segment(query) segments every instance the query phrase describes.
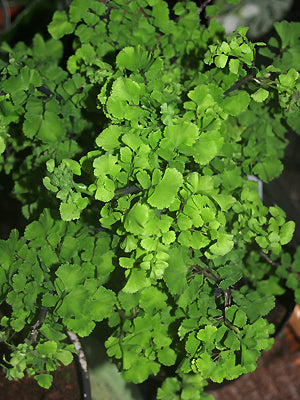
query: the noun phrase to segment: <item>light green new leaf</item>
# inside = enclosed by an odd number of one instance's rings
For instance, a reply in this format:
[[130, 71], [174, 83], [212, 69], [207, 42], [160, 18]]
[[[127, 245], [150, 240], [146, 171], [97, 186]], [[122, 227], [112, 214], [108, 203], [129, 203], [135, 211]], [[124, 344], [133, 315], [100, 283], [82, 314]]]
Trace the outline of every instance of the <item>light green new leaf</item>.
[[262, 88], [259, 89], [251, 95], [254, 101], [258, 102], [262, 102], [268, 98], [269, 94], [270, 93], [266, 90]]
[[224, 54], [223, 54], [216, 56], [214, 60], [215, 64], [218, 68], [224, 68], [226, 65], [228, 58], [228, 56]]
[[109, 127], [103, 130], [97, 138], [96, 141], [97, 146], [101, 147], [102, 149], [106, 151], [110, 151], [114, 149], [119, 147], [120, 143], [119, 142], [119, 138], [123, 132], [122, 128], [120, 126], [116, 125], [110, 125]]
[[230, 72], [234, 74], [238, 74], [239, 70], [240, 61], [237, 59], [232, 59], [234, 58], [230, 59], [229, 64], [229, 68]]
[[126, 284], [122, 290], [126, 293], [134, 293], [144, 288], [148, 287], [152, 284], [151, 283], [150, 279], [146, 276], [146, 271], [142, 270], [134, 269], [132, 269], [127, 271], [130, 271], [130, 274], [128, 280]]
[[281, 245], [284, 245], [290, 242], [293, 236], [295, 229], [295, 222], [293, 221], [288, 221], [281, 227], [280, 232], [280, 241]]
[[167, 168], [164, 175], [162, 179], [155, 188], [153, 193], [148, 197], [148, 202], [152, 207], [156, 207], [160, 209], [169, 207], [172, 204], [179, 189], [182, 186], [183, 180], [182, 174], [174, 168]]
[[0, 137], [0, 154], [2, 154], [4, 152], [6, 147], [5, 142], [3, 137]]
[[211, 246], [209, 248], [212, 254], [217, 255], [222, 255], [222, 256], [228, 253], [233, 249], [234, 243], [232, 239], [233, 235], [222, 233], [218, 235], [217, 242]]
[[49, 389], [51, 385], [53, 380], [53, 376], [49, 374], [37, 374], [39, 375], [35, 375], [34, 378], [38, 383], [40, 386], [46, 389]]
[[165, 138], [160, 142], [160, 147], [165, 148], [169, 148], [173, 151], [174, 148], [181, 150], [181, 145], [192, 146], [195, 142], [199, 135], [199, 131], [198, 127], [194, 124], [190, 122], [182, 121], [180, 124], [176, 125], [167, 126], [164, 131]]
[[140, 171], [139, 171], [136, 176], [143, 189], [147, 189], [151, 186], [151, 182], [150, 177], [146, 171], [144, 170]]
[[255, 240], [260, 247], [264, 249], [268, 247], [269, 243], [269, 242], [266, 237], [262, 236], [257, 236], [255, 239]]
[[79, 219], [80, 215], [80, 211], [76, 205], [72, 203], [61, 203], [59, 208], [62, 220], [65, 221], [69, 221], [77, 219]]
[[36, 349], [40, 355], [49, 356], [55, 354], [57, 350], [57, 343], [54, 341], [47, 341], [43, 343], [39, 343], [36, 347]]
[[287, 73], [279, 75], [279, 80], [282, 85], [288, 87], [292, 87], [299, 76], [299, 73], [293, 68], [287, 72]]
[[139, 45], [136, 47], [126, 47], [120, 51], [116, 58], [116, 64], [118, 68], [125, 68], [131, 71], [137, 71], [138, 69], [142, 69], [146, 67], [149, 63], [149, 54]]
[[66, 350], [60, 350], [60, 351], [57, 355], [57, 359], [62, 362], [62, 364], [66, 366], [70, 364], [73, 360], [73, 355], [70, 351]]
[[73, 33], [75, 26], [75, 24], [70, 23], [68, 20], [67, 15], [65, 11], [56, 11], [53, 16], [53, 18], [48, 27], [48, 30], [53, 39], [59, 39], [65, 35]]
[[124, 257], [120, 257], [119, 260], [119, 264], [124, 268], [132, 268], [134, 264], [135, 260], [132, 258]]
[[100, 185], [98, 187], [95, 194], [95, 199], [105, 202], [109, 202], [114, 196], [115, 190], [115, 186], [114, 181], [106, 177], [103, 183]]
[[129, 381], [137, 384], [142, 382], [146, 380], [149, 376], [151, 374], [152, 374], [156, 375], [160, 369], [160, 364], [154, 361], [152, 361], [146, 358], [141, 355], [137, 356], [136, 355], [136, 359], [131, 368], [121, 373], [121, 377], [126, 381]]
[[140, 96], [143, 93], [142, 86], [136, 82], [129, 78], [119, 77], [114, 82], [112, 86], [112, 93], [111, 97], [120, 98], [118, 99], [126, 100], [134, 104], [138, 104]]

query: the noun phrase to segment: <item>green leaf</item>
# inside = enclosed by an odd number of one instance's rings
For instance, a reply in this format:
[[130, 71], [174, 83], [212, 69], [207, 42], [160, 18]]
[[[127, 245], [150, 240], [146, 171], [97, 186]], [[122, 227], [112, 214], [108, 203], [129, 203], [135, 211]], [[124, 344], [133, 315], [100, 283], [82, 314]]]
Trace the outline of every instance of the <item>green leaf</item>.
[[279, 78], [280, 83], [284, 86], [289, 87], [293, 87], [295, 83], [299, 76], [299, 73], [293, 68], [288, 71], [288, 72], [284, 74], [280, 74], [278, 78]]
[[255, 240], [261, 248], [265, 249], [266, 248], [269, 246], [269, 242], [266, 237], [262, 236], [257, 236], [255, 239]]
[[68, 291], [82, 282], [85, 276], [85, 272], [83, 267], [75, 264], [63, 264], [57, 269], [56, 274], [56, 275], [64, 285], [64, 290]]
[[121, 167], [119, 166], [117, 157], [113, 155], [110, 153], [105, 153], [105, 154], [99, 157], [95, 158], [93, 164], [95, 176], [100, 177], [104, 177], [105, 175], [116, 176], [120, 171]]
[[155, 309], [157, 310], [162, 309], [165, 307], [167, 298], [166, 294], [161, 291], [155, 287], [151, 286], [142, 290], [140, 299], [139, 303], [142, 308], [147, 312], [151, 312]]
[[282, 165], [281, 161], [275, 158], [268, 158], [261, 162], [257, 163], [253, 168], [253, 174], [259, 177], [262, 181], [267, 183], [269, 182], [280, 175], [283, 169], [283, 165]]
[[234, 74], [238, 74], [239, 73], [239, 69], [240, 61], [237, 59], [230, 59], [229, 64], [229, 68], [230, 72]]
[[130, 273], [128, 280], [126, 284], [122, 290], [126, 293], [134, 293], [141, 290], [142, 289], [151, 285], [151, 281], [150, 280], [147, 276], [146, 271], [142, 270], [134, 269], [130, 269], [132, 270], [127, 270], [131, 272]]
[[70, 221], [75, 219], [79, 219], [80, 215], [80, 211], [76, 205], [71, 203], [61, 203], [59, 209], [61, 217], [63, 221]]
[[122, 372], [121, 375], [124, 380], [132, 382], [136, 384], [140, 383], [144, 381], [148, 378], [150, 374], [152, 374], [156, 375], [158, 372], [160, 368], [160, 364], [154, 361], [152, 361], [146, 358], [141, 355], [139, 355], [135, 360], [132, 367], [128, 370]]
[[209, 89], [208, 85], [207, 85], [202, 84], [197, 86], [192, 90], [188, 93], [188, 97], [192, 100], [198, 105], [197, 109], [197, 113], [205, 113], [207, 109], [212, 107], [213, 106], [215, 102], [213, 97]]
[[72, 2], [70, 5], [69, 10], [70, 22], [75, 23], [79, 22], [82, 18], [86, 11], [93, 5], [93, 1], [91, 0], [83, 0], [85, 1], [79, 0], [72, 0]]
[[55, 354], [57, 350], [57, 343], [53, 341], [46, 341], [48, 342], [40, 343], [36, 346], [37, 351], [38, 349], [39, 354], [43, 355], [47, 357]]
[[60, 141], [64, 137], [66, 132], [63, 121], [55, 112], [45, 111], [44, 116], [41, 122], [40, 128], [38, 132], [38, 136], [43, 142], [48, 143], [56, 143]]
[[216, 56], [214, 60], [215, 64], [218, 68], [224, 68], [226, 66], [228, 58], [228, 56], [224, 54], [223, 54]]
[[175, 149], [180, 151], [184, 149], [184, 146], [192, 146], [196, 141], [199, 135], [199, 129], [194, 123], [184, 121], [179, 124], [167, 126], [164, 131], [164, 139], [162, 139], [160, 143], [160, 147], [165, 148], [169, 148], [173, 153], [174, 149]]
[[70, 364], [73, 360], [73, 355], [70, 351], [66, 350], [60, 350], [59, 354], [58, 352], [57, 355], [57, 359], [62, 362], [62, 364], [66, 366]]
[[132, 258], [124, 257], [120, 257], [119, 260], [119, 264], [124, 268], [132, 268], [134, 264], [135, 260]]
[[125, 68], [131, 71], [137, 71], [138, 69], [142, 69], [146, 68], [149, 63], [149, 54], [139, 45], [136, 47], [126, 47], [122, 49], [119, 53], [116, 58], [116, 64], [118, 68]]
[[292, 239], [295, 229], [295, 222], [293, 221], [287, 221], [280, 229], [280, 244], [283, 245], [284, 245], [290, 242]]
[[182, 186], [183, 180], [182, 174], [174, 168], [167, 168], [164, 175], [162, 179], [155, 188], [151, 195], [148, 198], [148, 203], [152, 206], [160, 209], [169, 207], [172, 204], [179, 189]]
[[233, 249], [234, 243], [232, 239], [233, 235], [222, 233], [218, 235], [217, 242], [211, 246], [209, 248], [212, 254], [217, 255], [222, 255], [222, 256], [228, 253]]
[[53, 376], [49, 374], [39, 374], [34, 376], [34, 379], [37, 380], [38, 384], [42, 387], [46, 389], [49, 389], [51, 386], [53, 380]]
[[254, 93], [250, 96], [252, 97], [254, 101], [258, 102], [262, 102], [268, 98], [269, 94], [270, 93], [266, 90], [262, 88], [260, 88]]
[[149, 207], [145, 204], [135, 203], [137, 204], [134, 204], [125, 217], [124, 224], [125, 229], [129, 232], [136, 234], [140, 234], [144, 232], [145, 226], [148, 220]]
[[26, 137], [30, 138], [31, 139], [36, 135], [39, 130], [43, 120], [42, 114], [39, 115], [31, 113], [26, 113], [25, 115], [25, 119], [23, 125], [23, 131]]
[[134, 151], [137, 151], [138, 149], [143, 143], [141, 139], [137, 134], [128, 132], [130, 133], [125, 133], [122, 137], [122, 141], [130, 148]]
[[1, 154], [5, 151], [6, 145], [3, 137], [0, 137], [0, 154]]
[[193, 145], [192, 152], [193, 157], [196, 163], [203, 165], [208, 164], [213, 158], [217, 156], [222, 146], [224, 140], [220, 133], [216, 131], [205, 132], [201, 133], [198, 141]]
[[67, 167], [71, 170], [73, 174], [81, 176], [81, 168], [80, 164], [76, 161], [72, 159], [63, 159], [62, 162], [67, 165]]
[[57, 295], [54, 295], [50, 293], [45, 293], [42, 298], [42, 305], [45, 307], [54, 307], [59, 299]]
[[[180, 383], [178, 379], [174, 377], [172, 378], [168, 377], [163, 381], [162, 385], [163, 386], [158, 388], [157, 395], [157, 399], [162, 400], [168, 400], [172, 399], [177, 400], [179, 399], [178, 394], [179, 390], [180, 391], [181, 387]], [[179, 4], [181, 3], [176, 3]]]
[[240, 91], [236, 94], [230, 95], [226, 97], [223, 101], [223, 108], [225, 112], [233, 116], [236, 116], [245, 111], [246, 111], [250, 102], [250, 95], [245, 91]]
[[101, 147], [102, 149], [106, 151], [110, 151], [120, 146], [119, 137], [122, 135], [123, 131], [121, 127], [117, 125], [110, 125], [109, 127], [103, 130], [97, 138], [96, 141], [97, 146]]
[[106, 318], [109, 318], [114, 312], [116, 301], [116, 294], [112, 291], [102, 286], [97, 289], [96, 293], [92, 295], [87, 304], [87, 309], [92, 319], [99, 322]]
[[258, 350], [254, 349], [249, 349], [244, 345], [242, 345], [241, 348], [241, 365], [245, 367], [246, 368], [246, 372], [251, 372], [255, 370], [257, 366], [256, 362], [260, 355], [260, 353]]
[[115, 185], [113, 180], [106, 177], [102, 183], [103, 184], [98, 184], [98, 186], [95, 195], [95, 199], [104, 202], [109, 202], [114, 197], [115, 193]]
[[180, 295], [187, 287], [187, 281], [186, 279], [187, 271], [185, 267], [188, 260], [186, 260], [187, 256], [185, 252], [186, 251], [183, 247], [177, 248], [179, 247], [174, 247], [169, 252], [170, 257], [168, 261], [169, 265], [164, 274], [163, 278], [171, 294], [174, 296]]
[[174, 350], [169, 347], [163, 347], [162, 349], [157, 352], [157, 354], [159, 362], [163, 364], [163, 365], [170, 366], [175, 364], [177, 356]]
[[200, 329], [197, 334], [197, 338], [202, 341], [205, 342], [213, 339], [216, 332], [217, 332], [217, 328], [215, 326], [207, 325], [204, 329]]
[[143, 92], [142, 86], [129, 78], [118, 77], [114, 82], [112, 86], [111, 96], [108, 98], [107, 105], [108, 112], [118, 118], [123, 118], [134, 119], [134, 112], [135, 110], [139, 113], [144, 111], [138, 108], [140, 107], [132, 107], [132, 105], [138, 105], [140, 97]]
[[68, 22], [68, 20], [67, 15], [65, 11], [55, 11], [53, 18], [51, 22], [48, 26], [48, 30], [51, 36], [56, 40], [61, 38], [65, 35], [73, 33], [75, 25]]
[[233, 322], [234, 325], [240, 328], [242, 328], [247, 322], [247, 317], [246, 313], [239, 309], [238, 309], [235, 315]]
[[147, 189], [151, 186], [151, 182], [150, 177], [147, 172], [143, 170], [144, 171], [139, 171], [136, 176], [143, 189]]

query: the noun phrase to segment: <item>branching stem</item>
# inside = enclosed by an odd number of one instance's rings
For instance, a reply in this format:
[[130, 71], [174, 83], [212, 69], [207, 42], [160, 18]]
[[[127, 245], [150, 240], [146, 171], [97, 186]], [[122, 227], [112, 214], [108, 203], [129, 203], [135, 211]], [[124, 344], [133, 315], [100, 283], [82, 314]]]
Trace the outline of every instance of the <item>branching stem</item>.
[[205, 0], [201, 6], [199, 8], [197, 13], [199, 16], [202, 12], [211, 1], [212, 0]]

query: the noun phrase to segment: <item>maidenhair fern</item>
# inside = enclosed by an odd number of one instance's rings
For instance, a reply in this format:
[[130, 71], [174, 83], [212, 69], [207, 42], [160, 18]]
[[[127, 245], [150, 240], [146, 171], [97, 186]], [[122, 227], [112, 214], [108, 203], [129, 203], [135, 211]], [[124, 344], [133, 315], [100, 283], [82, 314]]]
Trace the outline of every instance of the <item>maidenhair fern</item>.
[[[200, 23], [198, 8], [193, 1], [176, 2], [171, 20], [167, 3], [162, 0], [111, 1], [73, 0], [68, 10], [56, 12], [48, 28], [52, 38], [46, 41], [36, 34], [31, 47], [19, 42], [14, 48], [2, 44], [1, 75], [1, 166], [15, 179], [14, 191], [29, 222], [22, 237], [15, 231], [0, 243], [1, 339], [10, 352], [4, 367], [8, 378], [21, 378], [25, 373], [35, 376], [41, 386], [50, 387], [51, 373], [59, 363], [70, 363], [73, 349], [64, 342], [66, 329], [83, 337], [91, 334], [97, 322], [105, 320], [114, 331], [106, 340], [107, 352], [117, 363], [125, 380], [140, 383], [170, 366], [174, 372], [158, 391], [158, 399], [209, 399], [204, 390], [207, 378], [219, 383], [254, 370], [261, 351], [272, 347], [274, 327], [264, 318], [274, 306], [275, 297], [290, 287], [300, 302], [299, 249], [294, 258], [282, 247], [291, 241], [295, 224], [286, 220], [284, 212], [277, 206], [265, 207], [257, 191], [257, 182], [248, 180], [248, 175], [255, 175], [265, 183], [279, 176], [283, 167], [281, 162], [287, 142], [285, 135], [288, 128], [299, 132], [299, 24], [283, 22], [274, 25], [277, 33], [268, 45], [248, 41], [246, 28], [239, 28], [228, 37], [213, 18], [207, 26]], [[73, 41], [73, 50], [66, 60], [63, 38]], [[266, 66], [256, 66], [257, 51], [266, 57]]]

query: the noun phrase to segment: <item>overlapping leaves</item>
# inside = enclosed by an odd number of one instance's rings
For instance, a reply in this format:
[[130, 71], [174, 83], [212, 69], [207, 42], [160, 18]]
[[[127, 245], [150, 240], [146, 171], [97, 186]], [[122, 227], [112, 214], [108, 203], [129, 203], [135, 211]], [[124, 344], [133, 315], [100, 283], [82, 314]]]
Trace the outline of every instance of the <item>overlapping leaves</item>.
[[[276, 24], [279, 40], [269, 43], [281, 53], [271, 65], [258, 71], [254, 64], [256, 47], [246, 37], [246, 29], [240, 28], [225, 40], [222, 28], [212, 19], [207, 27], [201, 26], [195, 2], [178, 2], [174, 8], [175, 19], [170, 19], [167, 3], [162, 0], [112, 1], [108, 2], [73, 0], [68, 11], [57, 11], [48, 29], [53, 39], [45, 43], [39, 35], [35, 37], [32, 50], [21, 44], [12, 49], [5, 45], [3, 49], [10, 54], [9, 62], [1, 63], [3, 82], [0, 104], [1, 112], [0, 149], [7, 172], [14, 168], [15, 192], [24, 205], [23, 212], [28, 217], [50, 205], [59, 212], [54, 219], [48, 211], [27, 227], [21, 239], [14, 231], [8, 241], [1, 242], [0, 295], [12, 308], [11, 316], [2, 318], [3, 334], [6, 341], [11, 331], [20, 332], [33, 326], [41, 310], [47, 310], [45, 320], [37, 333], [40, 342], [33, 351], [33, 343], [24, 343], [13, 351], [11, 376], [20, 377], [30, 364], [36, 372], [39, 383], [47, 388], [52, 378], [35, 366], [43, 359], [42, 367], [50, 370], [59, 361], [67, 363], [70, 359], [69, 350], [61, 346], [63, 325], [82, 336], [88, 335], [98, 321], [108, 318], [110, 326], [116, 329], [106, 342], [108, 354], [120, 362], [124, 379], [139, 383], [160, 370], [161, 365], [177, 367], [178, 378], [167, 379], [158, 394], [160, 399], [181, 397], [186, 400], [200, 397], [207, 378], [220, 382], [254, 370], [260, 350], [270, 348], [272, 328], [262, 319], [274, 306], [274, 296], [282, 293], [282, 281], [294, 290], [299, 300], [299, 253], [294, 261], [282, 253], [282, 247], [291, 240], [294, 227], [278, 207], [265, 208], [258, 195], [256, 182], [248, 182], [247, 175], [255, 175], [267, 183], [282, 171], [281, 159], [285, 145], [286, 121], [294, 130], [299, 128], [296, 116], [299, 105], [298, 41], [299, 31], [296, 25]], [[59, 65], [63, 47], [57, 39], [74, 33], [74, 52], [67, 62], [67, 72]], [[15, 155], [24, 150], [27, 155], [20, 167], [13, 165]], [[252, 280], [254, 274], [257, 278], [252, 292], [243, 279]], [[22, 352], [28, 355], [17, 368]], [[274, 57], [271, 50], [262, 51], [263, 55]]]

